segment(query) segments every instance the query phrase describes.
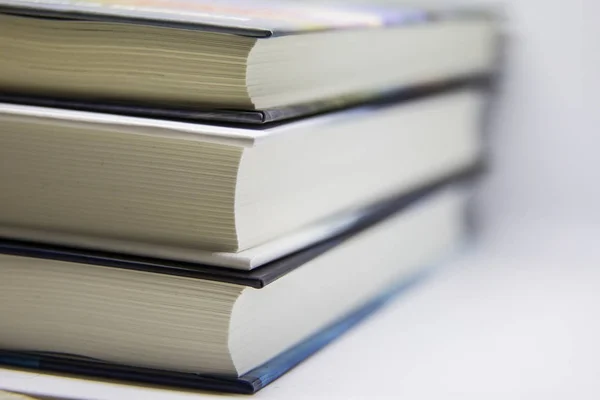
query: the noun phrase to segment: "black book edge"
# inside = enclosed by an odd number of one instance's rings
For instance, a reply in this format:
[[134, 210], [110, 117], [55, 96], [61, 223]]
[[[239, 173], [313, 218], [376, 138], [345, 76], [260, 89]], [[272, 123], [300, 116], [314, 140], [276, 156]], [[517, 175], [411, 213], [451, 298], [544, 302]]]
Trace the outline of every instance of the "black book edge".
[[417, 99], [434, 96], [469, 87], [486, 88], [490, 85], [491, 73], [482, 73], [421, 83], [413, 86], [360, 95], [344, 96], [333, 99], [291, 106], [260, 110], [215, 109], [196, 107], [168, 107], [120, 102], [75, 100], [40, 96], [30, 96], [7, 91], [0, 91], [0, 102], [43, 107], [67, 109], [79, 111], [96, 112], [156, 119], [165, 119], [185, 122], [234, 125], [261, 128], [274, 126], [281, 123], [344, 109], [353, 109], [365, 107], [382, 107], [397, 103], [413, 101]]
[[262, 29], [246, 27], [222, 26], [216, 24], [154, 19], [139, 18], [122, 15], [115, 15], [83, 12], [74, 10], [66, 11], [36, 8], [32, 7], [0, 4], [0, 13], [8, 15], [23, 16], [33, 18], [84, 21], [94, 21], [155, 26], [179, 29], [194, 30], [243, 36], [261, 39], [273, 36], [273, 31], [269, 29]]
[[192, 389], [243, 394], [253, 394], [279, 378], [380, 309], [397, 296], [413, 287], [429, 275], [433, 266], [398, 282], [365, 304], [286, 351], [278, 355], [271, 360], [238, 378], [229, 376], [206, 374], [197, 374], [113, 364], [90, 358], [65, 354], [8, 350], [0, 350], [0, 365], [15, 368], [96, 378], [156, 385], [166, 387]]
[[392, 215], [402, 211], [427, 196], [451, 184], [471, 180], [483, 171], [485, 164], [481, 161], [468, 168], [424, 185], [412, 191], [382, 201], [372, 207], [366, 215], [360, 218], [345, 231], [335, 236], [249, 271], [245, 271], [196, 263], [120, 254], [111, 252], [89, 250], [10, 239], [0, 239], [0, 253], [21, 256], [50, 259], [83, 264], [143, 271], [181, 276], [248, 286], [255, 288], [262, 288], [297, 268]]

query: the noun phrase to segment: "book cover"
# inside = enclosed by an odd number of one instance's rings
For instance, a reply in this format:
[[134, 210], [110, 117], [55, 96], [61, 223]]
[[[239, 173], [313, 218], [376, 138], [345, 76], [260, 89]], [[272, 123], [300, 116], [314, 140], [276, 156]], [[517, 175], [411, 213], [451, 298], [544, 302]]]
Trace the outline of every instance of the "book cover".
[[446, 18], [487, 18], [491, 15], [489, 9], [480, 7], [458, 8], [425, 7], [414, 5], [349, 4], [323, 5], [290, 0], [279, 1], [207, 0], [0, 0], [0, 11], [11, 13], [56, 17], [84, 20], [96, 20], [146, 24], [221, 32], [260, 38], [326, 30], [378, 28], [397, 25], [430, 22]]

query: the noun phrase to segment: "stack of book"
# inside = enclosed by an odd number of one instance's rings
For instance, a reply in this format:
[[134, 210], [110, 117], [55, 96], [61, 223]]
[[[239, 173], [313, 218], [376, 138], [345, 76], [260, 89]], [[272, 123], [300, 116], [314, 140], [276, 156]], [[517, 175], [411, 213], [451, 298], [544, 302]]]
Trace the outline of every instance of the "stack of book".
[[125, 380], [244, 393], [258, 391], [355, 324], [454, 251], [466, 235], [464, 213], [469, 183], [482, 167], [481, 121], [495, 60], [498, 28], [493, 16], [481, 10], [426, 10], [403, 7], [319, 7], [290, 2], [123, 0], [107, 2], [30, 0], [0, 0], [0, 363], [9, 366]]

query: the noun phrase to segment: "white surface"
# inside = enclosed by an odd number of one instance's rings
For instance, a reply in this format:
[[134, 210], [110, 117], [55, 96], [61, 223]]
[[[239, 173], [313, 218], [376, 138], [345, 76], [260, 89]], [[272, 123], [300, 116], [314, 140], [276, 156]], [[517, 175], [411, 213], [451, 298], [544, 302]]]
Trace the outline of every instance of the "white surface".
[[[490, 237], [429, 281], [401, 297], [390, 306], [252, 398], [270, 399], [333, 398], [433, 398], [488, 399], [492, 398], [595, 399], [600, 398], [600, 319], [600, 249], [597, 245], [600, 230], [586, 226], [548, 225], [529, 226], [519, 232], [504, 231]], [[76, 395], [88, 399], [123, 399], [136, 398], [153, 399], [228, 398], [209, 394], [168, 391], [91, 382], [4, 370], [0, 372], [0, 388], [53, 394], [59, 396]]]

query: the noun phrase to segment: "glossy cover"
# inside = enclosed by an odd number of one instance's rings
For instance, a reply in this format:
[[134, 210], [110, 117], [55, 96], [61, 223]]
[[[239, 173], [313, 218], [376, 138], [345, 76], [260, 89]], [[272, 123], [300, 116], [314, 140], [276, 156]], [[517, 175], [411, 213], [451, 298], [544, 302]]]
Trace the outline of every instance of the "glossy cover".
[[29, 15], [87, 20], [98, 20], [146, 24], [229, 33], [260, 38], [334, 29], [355, 29], [374, 28], [435, 21], [441, 18], [485, 18], [490, 14], [485, 8], [425, 8], [421, 6], [372, 4], [374, 3], [352, 4], [340, 2], [335, 5], [312, 4], [298, 0], [265, 1], [229, 0], [0, 0], [0, 11]]
[[366, 229], [403, 210], [422, 199], [446, 187], [473, 180], [483, 170], [483, 162], [462, 171], [423, 186], [408, 193], [401, 194], [393, 198], [384, 200], [374, 206], [355, 221], [345, 230], [332, 237], [321, 241], [309, 247], [283, 257], [252, 270], [240, 270], [202, 264], [135, 256], [99, 251], [95, 251], [7, 239], [0, 239], [0, 253], [23, 256], [59, 260], [78, 263], [146, 271], [231, 283], [257, 288], [262, 288], [311, 260], [326, 252]]
[[181, 373], [111, 364], [93, 359], [59, 354], [9, 351], [0, 350], [0, 365], [12, 367], [58, 373], [70, 374], [78, 376], [109, 379], [174, 387], [247, 394], [255, 393], [280, 377], [359, 323], [386, 304], [397, 295], [408, 289], [428, 275], [429, 270], [425, 269], [412, 277], [393, 284], [389, 289], [351, 313], [295, 346], [239, 378], [206, 374]]

